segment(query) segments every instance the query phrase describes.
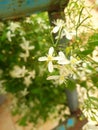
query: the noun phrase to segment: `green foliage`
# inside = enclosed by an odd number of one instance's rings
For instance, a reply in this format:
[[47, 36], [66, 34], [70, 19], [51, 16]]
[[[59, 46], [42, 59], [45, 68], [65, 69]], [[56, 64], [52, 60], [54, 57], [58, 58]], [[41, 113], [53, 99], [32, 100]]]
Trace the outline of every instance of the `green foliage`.
[[[92, 30], [91, 24], [88, 22], [84, 22], [89, 19], [90, 19], [91, 15], [89, 14], [88, 7], [86, 9], [82, 1], [75, 0], [68, 3], [68, 7], [64, 10], [65, 16], [62, 20], [53, 21], [54, 27], [51, 28], [49, 23], [48, 14], [46, 13], [35, 14], [29, 17], [20, 19], [19, 21], [11, 21], [11, 20], [0, 23], [0, 91], [4, 89], [6, 93], [11, 93], [14, 97], [12, 101], [12, 111], [14, 115], [19, 114], [21, 118], [18, 121], [20, 125], [27, 125], [28, 122], [38, 123], [41, 119], [42, 120], [46, 121], [48, 117], [56, 112], [60, 115], [66, 117], [65, 110], [67, 106], [66, 102], [65, 87], [71, 91], [75, 89], [78, 86], [85, 88], [85, 92], [87, 96], [81, 97], [83, 101], [81, 104], [81, 110], [90, 110], [92, 113], [91, 117], [93, 121], [97, 118], [93, 115], [97, 113], [93, 110], [98, 109], [98, 98], [90, 95], [90, 90], [95, 92], [98, 88], [98, 79], [97, 81], [98, 73], [98, 53], [97, 55], [98, 47], [98, 30]], [[51, 61], [55, 70], [51, 74], [53, 81], [49, 80], [46, 80], [49, 74], [47, 67], [47, 64], [49, 67], [49, 60]], [[62, 62], [65, 60], [70, 62], [68, 64], [64, 63], [65, 64], [56, 64], [60, 62], [51, 59], [57, 56], [60, 57]], [[43, 64], [38, 61], [38, 58], [43, 56], [44, 54], [48, 60], [47, 59], [45, 64], [43, 61]], [[53, 29], [57, 36], [54, 42], [52, 37]], [[49, 55], [49, 48], [54, 48], [54, 53]], [[60, 53], [64, 55], [61, 58], [58, 52], [62, 52]], [[82, 14], [86, 11], [87, 15]], [[84, 33], [84, 28], [87, 30]], [[91, 31], [91, 33], [88, 32]]]
[[[38, 56], [39, 57], [47, 52], [48, 47], [51, 45], [52, 39], [50, 32], [51, 31], [50, 29], [48, 17], [47, 13], [43, 13], [41, 14], [33, 15], [30, 17], [22, 19], [19, 20], [21, 21], [15, 22], [13, 21], [3, 22], [3, 28], [0, 33], [0, 63], [0, 69], [3, 72], [1, 77], [0, 78], [1, 81], [4, 80], [6, 81], [3, 84], [3, 85], [8, 93], [12, 93], [14, 97], [12, 103], [12, 111], [14, 115], [18, 114], [22, 117], [18, 121], [20, 125], [27, 125], [28, 122], [38, 123], [41, 119], [45, 121], [49, 116], [50, 114], [55, 112], [58, 105], [64, 105], [66, 101], [66, 95], [65, 97], [64, 87], [55, 87], [55, 85], [50, 81], [46, 80], [48, 73], [46, 69], [46, 64], [42, 65], [38, 60]], [[23, 38], [30, 42], [30, 46], [34, 46], [34, 50], [29, 50], [29, 56], [25, 59], [21, 57], [20, 56], [21, 53], [26, 53], [24, 52], [26, 51], [21, 48], [21, 44], [23, 43]], [[25, 74], [25, 76], [19, 77], [12, 77], [11, 74], [12, 71], [15, 66], [19, 66], [21, 67], [25, 66], [25, 69], [27, 69], [28, 73]], [[29, 85], [24, 83], [26, 76], [28, 79], [29, 75], [29, 71], [30, 72], [32, 72], [32, 69], [35, 73], [34, 78], [30, 78], [30, 82], [31, 81]], [[19, 24], [19, 27], [16, 27], [14, 32], [10, 30], [11, 23]], [[9, 31], [11, 32], [10, 36], [7, 35]], [[21, 73], [21, 70], [19, 70], [19, 73]], [[18, 71], [17, 69], [16, 74]], [[62, 92], [62, 97], [61, 95]]]

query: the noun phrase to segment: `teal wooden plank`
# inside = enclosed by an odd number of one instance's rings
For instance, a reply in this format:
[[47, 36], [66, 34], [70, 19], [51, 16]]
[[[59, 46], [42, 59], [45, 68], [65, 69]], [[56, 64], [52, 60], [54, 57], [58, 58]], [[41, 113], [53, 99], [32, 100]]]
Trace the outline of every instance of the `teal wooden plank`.
[[56, 6], [60, 3], [60, 0], [0, 0], [0, 19], [13, 17], [17, 17], [25, 15], [30, 14], [37, 12], [46, 11], [50, 10], [54, 8], [55, 10]]
[[[0, 5], [10, 4], [9, 3], [9, 1], [7, 0], [0, 0]], [[2, 7], [2, 6], [1, 5], [1, 7]]]
[[65, 126], [64, 125], [62, 125], [60, 126], [55, 130], [66, 130]]

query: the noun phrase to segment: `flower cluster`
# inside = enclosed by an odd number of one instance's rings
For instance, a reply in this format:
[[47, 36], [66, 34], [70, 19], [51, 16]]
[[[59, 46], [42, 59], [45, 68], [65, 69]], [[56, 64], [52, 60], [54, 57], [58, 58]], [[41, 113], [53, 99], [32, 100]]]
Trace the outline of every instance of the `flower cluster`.
[[[53, 22], [55, 26], [52, 31], [52, 33], [56, 33], [61, 32], [60, 37], [61, 38], [63, 38], [65, 35], [67, 39], [70, 40], [76, 35], [76, 31], [74, 30], [69, 30], [67, 27], [67, 26], [63, 20], [59, 19], [56, 19], [58, 20]], [[60, 38], [59, 37], [59, 36], [60, 35], [56, 36], [56, 39]]]
[[[76, 57], [70, 56], [68, 59], [62, 51], [58, 52], [58, 55], [56, 56], [54, 56], [54, 49], [55, 48], [51, 47], [49, 49], [48, 55], [46, 56], [41, 57], [37, 60], [42, 61], [46, 61], [48, 65], [48, 70], [49, 72], [53, 72], [54, 68], [57, 70], [58, 68], [59, 74], [57, 75], [53, 75], [48, 77], [47, 80], [53, 80], [51, 79], [58, 81], [59, 85], [60, 84], [64, 83], [67, 78], [70, 77], [71, 77], [76, 80], [78, 79], [82, 80], [86, 80], [87, 79], [87, 75], [91, 74], [92, 73], [91, 69], [87, 68], [92, 65], [91, 64], [90, 62], [86, 62], [79, 58], [80, 57]], [[54, 65], [53, 63], [54, 61]]]
[[[70, 2], [68, 8], [65, 9], [65, 19], [57, 19], [57, 20], [53, 22], [54, 26], [51, 33], [55, 33], [55, 40], [54, 47], [50, 47], [47, 55], [42, 57], [39, 57], [38, 61], [46, 61], [50, 74], [47, 78], [47, 80], [53, 80], [53, 83], [56, 84], [67, 87], [70, 89], [74, 89], [74, 87], [78, 86], [78, 85], [85, 88], [86, 94], [87, 97], [82, 98], [85, 107], [82, 106], [83, 112], [86, 113], [84, 112], [85, 108], [88, 115], [90, 114], [90, 118], [95, 120], [97, 121], [96, 115], [97, 115], [96, 111], [95, 111], [98, 105], [96, 101], [98, 100], [96, 95], [92, 96], [92, 94], [88, 91], [93, 89], [98, 94], [95, 88], [97, 88], [98, 84], [97, 78], [98, 72], [98, 37], [98, 33], [97, 31], [90, 33], [88, 32], [91, 27], [92, 29], [92, 22], [89, 23], [88, 18], [89, 20], [92, 16], [88, 13], [88, 15], [85, 15], [88, 11], [88, 9], [85, 10], [83, 3], [85, 1], [78, 1], [76, 2], [75, 0], [72, 2]], [[77, 6], [77, 11], [75, 11], [75, 6], [77, 2], [78, 8]], [[68, 11], [70, 10], [76, 13], [74, 13], [74, 14]], [[80, 12], [79, 16], [76, 15]], [[65, 46], [63, 45], [65, 42]], [[71, 83], [68, 82], [71, 81]], [[89, 110], [90, 112], [87, 112]]]
[[[53, 83], [47, 80], [45, 80], [47, 76], [47, 72], [45, 69], [44, 65], [41, 65], [38, 61], [38, 57], [42, 57], [41, 56], [44, 51], [43, 48], [48, 48], [50, 45], [51, 38], [47, 35], [51, 32], [47, 13], [41, 13], [43, 14], [38, 14], [22, 19], [21, 19], [17, 22], [18, 21], [7, 20], [9, 21], [0, 22], [0, 94], [4, 94], [6, 93], [9, 97], [9, 92], [11, 96], [11, 109], [14, 114], [19, 114], [20, 116], [19, 123], [22, 125], [26, 125], [28, 121], [35, 123], [39, 122], [39, 120], [46, 120], [49, 116], [54, 110], [57, 111], [55, 108], [60, 104], [61, 104], [63, 99], [65, 103], [65, 99], [64, 95], [61, 100], [60, 97], [58, 101], [53, 97], [59, 96], [63, 88], [59, 88], [59, 91], [55, 88]], [[50, 59], [52, 58], [51, 51], [54, 51], [52, 47], [49, 53]], [[49, 58], [48, 56], [48, 60], [46, 56], [47, 61], [50, 65], [48, 66], [52, 65], [52, 62], [49, 63]], [[60, 93], [56, 93], [57, 90]], [[51, 90], [53, 91], [51, 94]], [[50, 69], [51, 71], [51, 66]], [[33, 113], [35, 114], [30, 114]]]

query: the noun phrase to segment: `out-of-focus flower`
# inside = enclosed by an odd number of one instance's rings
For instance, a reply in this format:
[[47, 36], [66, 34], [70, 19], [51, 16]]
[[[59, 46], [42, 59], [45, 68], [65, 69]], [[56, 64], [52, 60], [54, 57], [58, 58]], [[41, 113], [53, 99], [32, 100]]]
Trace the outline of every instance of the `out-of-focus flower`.
[[70, 62], [65, 56], [63, 52], [61, 50], [59, 53], [59, 57], [58, 64], [63, 64], [61, 65], [67, 64], [71, 63]]
[[8, 31], [6, 35], [9, 42], [10, 41], [11, 43], [12, 39], [10, 39], [16, 35], [14, 34], [12, 34], [11, 31]]
[[11, 31], [13, 34], [15, 32], [17, 28], [20, 28], [20, 24], [17, 22], [10, 22], [10, 24], [8, 28], [7, 29]]
[[57, 21], [53, 22], [55, 26], [52, 31], [53, 33], [57, 33], [61, 28], [62, 30], [62, 28], [64, 25], [64, 21], [61, 19], [57, 19]]
[[91, 64], [90, 62], [86, 63], [83, 63], [82, 66], [82, 71], [84, 71], [84, 72], [89, 74], [92, 73], [92, 70], [88, 69], [88, 65], [92, 65]]
[[24, 67], [26, 66], [19, 67], [21, 66], [16, 65], [16, 67], [15, 65], [12, 71], [10, 71], [10, 75], [14, 78], [20, 78], [25, 76], [25, 74], [29, 71]]
[[31, 70], [33, 71], [29, 71], [28, 74], [30, 78], [34, 79], [35, 77], [35, 73], [36, 75], [35, 70]]
[[52, 62], [55, 60], [59, 60], [61, 58], [59, 57], [54, 57], [53, 55], [54, 49], [55, 48], [51, 47], [49, 49], [48, 55], [43, 57], [41, 57], [37, 60], [40, 61], [47, 61], [48, 63], [48, 68], [49, 72], [53, 72], [53, 67], [54, 69], [53, 64]]
[[62, 84], [64, 83], [65, 79], [64, 75], [53, 75], [51, 76], [50, 76], [46, 79], [49, 80], [55, 80], [57, 84], [61, 85]]
[[32, 21], [30, 17], [27, 17], [25, 21], [26, 23], [33, 24], [33, 19]]
[[20, 92], [22, 95], [22, 96], [26, 96], [29, 92], [28, 93], [27, 88], [26, 88]]
[[92, 73], [92, 70], [88, 69], [88, 64], [90, 63], [81, 63], [82, 66], [80, 67], [78, 67], [78, 72], [77, 73], [79, 77], [76, 78], [78, 78], [82, 81], [86, 81], [88, 76], [88, 75]]
[[[65, 25], [65, 22], [62, 19], [57, 19], [57, 21], [54, 22], [55, 27], [53, 28], [53, 30], [52, 30], [53, 33], [57, 33], [58, 31], [61, 31], [60, 38], [63, 38], [65, 35], [68, 40], [71, 40], [73, 38], [73, 36], [75, 36], [76, 35], [76, 32], [75, 31], [72, 31], [73, 30], [69, 31], [69, 29], [65, 28], [66, 25]], [[56, 39], [58, 39], [59, 38], [59, 36], [56, 36]], [[64, 28], [63, 27], [64, 27]]]
[[60, 85], [64, 83], [66, 79], [66, 77], [68, 77], [71, 73], [72, 75], [72, 71], [68, 69], [65, 65], [60, 65], [59, 67], [58, 65], [59, 73], [58, 75], [53, 75], [48, 77], [47, 80], [55, 80], [55, 83]]
[[32, 79], [36, 78], [35, 77], [35, 70], [31, 70], [33, 71], [30, 71], [26, 74], [28, 75], [24, 77], [24, 81], [23, 82], [27, 87], [32, 83]]
[[19, 56], [24, 59], [25, 63], [26, 62], [28, 57], [29, 57], [29, 53], [27, 52], [23, 53], [19, 53], [21, 54]]
[[[90, 108], [87, 107], [87, 108], [83, 110], [83, 114], [84, 114], [86, 118], [87, 116], [88, 121], [92, 122], [94, 125], [97, 121], [98, 123], [98, 112], [97, 108], [93, 108], [97, 105], [94, 106], [94, 104], [91, 104], [91, 102], [89, 102], [90, 104]], [[93, 121], [92, 119], [93, 117]], [[93, 113], [93, 114], [92, 115], [92, 113]]]
[[94, 51], [92, 53], [92, 59], [97, 62], [98, 62], [98, 46], [96, 46]]
[[29, 114], [29, 108], [25, 102], [23, 102], [20, 107], [21, 116], [23, 116], [21, 117], [25, 116], [26, 113], [26, 116], [28, 112]]
[[41, 18], [37, 18], [37, 23], [39, 24], [43, 24], [44, 22], [45, 21]]
[[97, 125], [90, 123], [92, 122], [89, 122], [83, 126], [82, 130], [98, 130], [98, 126], [95, 126]]
[[27, 33], [25, 31], [21, 29], [19, 33], [21, 37], [25, 35]]
[[61, 37], [62, 39], [65, 35], [67, 39], [70, 40], [73, 38], [74, 35], [75, 37], [76, 33], [75, 31], [66, 31], [68, 30], [64, 28], [61, 33]]
[[74, 76], [73, 78], [76, 79], [78, 79], [82, 81], [86, 81], [87, 80], [87, 76], [85, 71], [77, 71], [77, 72]]
[[28, 53], [30, 52], [28, 51], [34, 49], [34, 46], [30, 46], [30, 42], [28, 41], [23, 37], [23, 43], [20, 44], [21, 48]]
[[32, 82], [31, 78], [29, 77], [31, 76], [25, 76], [24, 79], [23, 83], [28, 87]]

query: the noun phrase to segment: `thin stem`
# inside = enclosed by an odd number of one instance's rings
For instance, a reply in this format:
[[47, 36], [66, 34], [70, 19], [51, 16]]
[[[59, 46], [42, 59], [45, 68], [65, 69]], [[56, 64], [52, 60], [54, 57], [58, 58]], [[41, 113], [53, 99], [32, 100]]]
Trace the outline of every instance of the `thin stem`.
[[55, 45], [56, 47], [59, 42], [61, 38], [61, 36], [62, 28], [61, 28], [58, 33], [58, 39], [56, 41]]

